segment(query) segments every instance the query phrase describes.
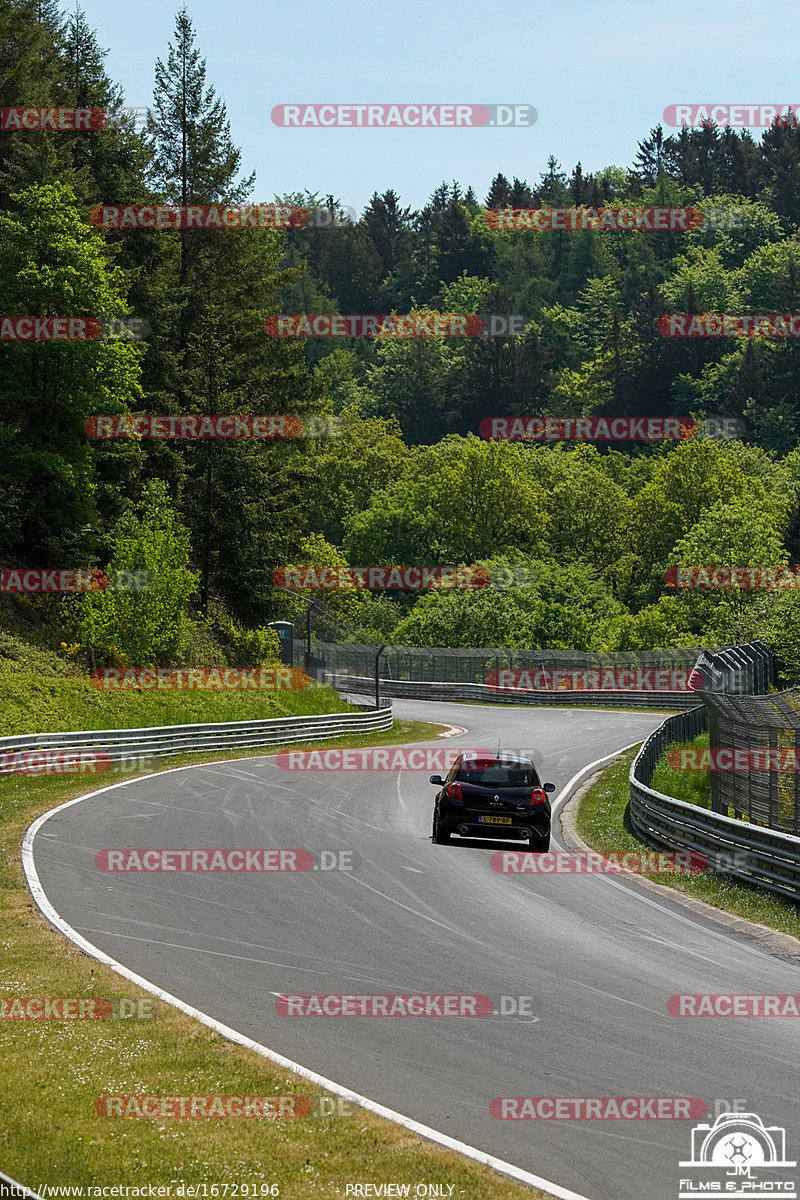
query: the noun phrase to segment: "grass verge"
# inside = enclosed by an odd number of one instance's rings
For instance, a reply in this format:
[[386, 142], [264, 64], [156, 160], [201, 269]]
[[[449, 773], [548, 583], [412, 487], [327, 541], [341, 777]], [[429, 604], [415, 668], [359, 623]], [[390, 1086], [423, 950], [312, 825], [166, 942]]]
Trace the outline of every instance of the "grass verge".
[[[62, 662], [56, 655], [29, 647], [19, 648], [0, 632], [0, 694], [4, 697], [0, 720], [0, 736], [80, 730], [117, 729], [195, 723], [254, 720], [346, 711], [353, 708], [332, 689], [314, 684], [300, 690], [161, 690], [99, 690], [86, 675], [76, 672], [72, 664]], [[19, 652], [19, 659], [5, 656]]]
[[[270, 1095], [319, 1097], [326, 1093], [251, 1051], [238, 1047], [175, 1009], [162, 1005], [153, 1020], [0, 1020], [3, 1085], [0, 1091], [0, 1168], [27, 1186], [170, 1186], [165, 1195], [207, 1197], [231, 1197], [279, 1195], [285, 1200], [345, 1195], [347, 1184], [368, 1182], [409, 1184], [412, 1197], [419, 1183], [452, 1185], [452, 1197], [544, 1200], [544, 1194], [440, 1148], [359, 1108], [349, 1115], [292, 1119], [105, 1119], [94, 1114], [94, 1102], [100, 1095]], [[14, 776], [0, 783], [0, 997], [143, 997], [147, 995], [80, 951], [44, 922], [29, 895], [20, 863], [20, 844], [25, 828], [41, 813], [116, 777], [93, 780], [64, 776]], [[395, 744], [432, 739], [443, 726], [396, 721], [392, 731], [296, 745], [292, 749]], [[160, 760], [155, 770], [225, 758], [218, 752]], [[227, 758], [260, 757], [271, 752], [264, 747]]]
[[[630, 823], [629, 806], [629, 770], [637, 750], [631, 750], [613, 763], [588, 790], [580, 802], [576, 824], [579, 835], [591, 848], [603, 853], [622, 853], [651, 847], [634, 833]], [[762, 888], [709, 872], [701, 875], [648, 875], [653, 880], [713, 906], [800, 939], [800, 904], [773, 894]], [[705, 786], [705, 772], [674, 771], [662, 758], [657, 767], [652, 786], [659, 791], [693, 803], [702, 803]], [[701, 743], [699, 737], [696, 742], [685, 743], [692, 746]]]
[[708, 770], [679, 770], [669, 764], [670, 752], [686, 749], [709, 749], [709, 732], [700, 733], [695, 739], [670, 744], [658, 760], [651, 785], [655, 790], [679, 800], [709, 809], [711, 805], [710, 775]]

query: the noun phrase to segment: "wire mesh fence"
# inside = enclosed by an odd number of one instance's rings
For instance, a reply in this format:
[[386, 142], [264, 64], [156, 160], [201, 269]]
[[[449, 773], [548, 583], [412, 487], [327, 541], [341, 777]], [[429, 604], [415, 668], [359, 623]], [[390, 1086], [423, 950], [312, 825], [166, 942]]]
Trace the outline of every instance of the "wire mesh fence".
[[[486, 684], [488, 678], [496, 679], [495, 672], [546, 672], [550, 678], [555, 671], [564, 677], [590, 671], [642, 672], [683, 671], [687, 680], [701, 652], [701, 648], [649, 651], [630, 651], [613, 654], [586, 653], [571, 650], [487, 648], [410, 647], [386, 645], [380, 654], [380, 674], [382, 679], [435, 683]], [[311, 639], [312, 657], [330, 673], [373, 678], [379, 645], [345, 644]], [[307, 648], [304, 640], [296, 639], [295, 656], [302, 656]]]
[[698, 694], [709, 711], [712, 810], [799, 836], [800, 824], [798, 753], [800, 749], [800, 688], [796, 688], [766, 696], [736, 696], [704, 692]]

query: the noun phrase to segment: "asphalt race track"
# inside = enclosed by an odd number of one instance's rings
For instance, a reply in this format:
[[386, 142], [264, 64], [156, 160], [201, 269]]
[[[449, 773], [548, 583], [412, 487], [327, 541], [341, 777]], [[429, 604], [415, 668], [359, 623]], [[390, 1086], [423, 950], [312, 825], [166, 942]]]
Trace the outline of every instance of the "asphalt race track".
[[[800, 993], [800, 970], [734, 933], [620, 877], [503, 875], [490, 869], [491, 853], [519, 843], [458, 842], [436, 847], [430, 840], [433, 789], [424, 773], [288, 771], [266, 758], [188, 768], [130, 783], [68, 808], [46, 821], [34, 840], [34, 860], [46, 896], [60, 915], [90, 942], [158, 986], [272, 1049], [380, 1103], [592, 1200], [676, 1200], [694, 1120], [496, 1120], [488, 1108], [494, 1097], [699, 1097], [714, 1121], [716, 1099], [741, 1099], [768, 1124], [800, 1130], [796, 1026], [790, 1019], [678, 1018], [667, 1013], [667, 998], [674, 993]], [[662, 713], [481, 707], [396, 700], [395, 715], [461, 726], [469, 732], [435, 745], [495, 748], [534, 751], [543, 778], [562, 788], [582, 767], [644, 737], [664, 719]], [[94, 865], [96, 852], [120, 848], [300, 848], [353, 852], [353, 871], [106, 874]], [[536, 1020], [505, 1017], [287, 1017], [276, 1013], [276, 996], [282, 994], [457, 993], [532, 997]]]

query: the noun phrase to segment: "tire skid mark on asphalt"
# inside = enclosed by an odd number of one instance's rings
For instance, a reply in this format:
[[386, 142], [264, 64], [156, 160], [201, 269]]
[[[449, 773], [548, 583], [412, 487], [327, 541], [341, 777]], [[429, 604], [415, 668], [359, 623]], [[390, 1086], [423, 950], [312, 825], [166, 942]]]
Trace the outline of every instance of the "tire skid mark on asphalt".
[[[90, 933], [95, 935], [108, 936], [130, 941], [143, 942], [156, 946], [189, 952], [193, 955], [212, 957], [218, 957], [256, 964], [256, 965], [314, 974], [319, 972], [319, 966], [306, 967], [295, 964], [278, 962], [274, 960], [227, 952], [204, 949], [193, 944], [175, 943], [162, 940], [115, 932], [108, 930], [84, 926], [80, 926], [76, 931], [82, 934]], [[352, 978], [361, 979], [361, 975]], [[342, 975], [347, 976], [343, 970]]]

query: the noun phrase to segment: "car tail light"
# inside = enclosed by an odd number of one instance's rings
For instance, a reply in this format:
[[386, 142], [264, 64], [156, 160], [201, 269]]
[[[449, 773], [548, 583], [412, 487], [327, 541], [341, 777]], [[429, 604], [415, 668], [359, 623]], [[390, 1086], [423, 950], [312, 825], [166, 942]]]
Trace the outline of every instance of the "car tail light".
[[547, 800], [546, 793], [541, 789], [536, 788], [532, 790], [530, 800], [530, 806], [540, 805], [546, 803]]
[[447, 789], [446, 794], [448, 798], [456, 803], [463, 803], [462, 791], [459, 782], [453, 782]]

